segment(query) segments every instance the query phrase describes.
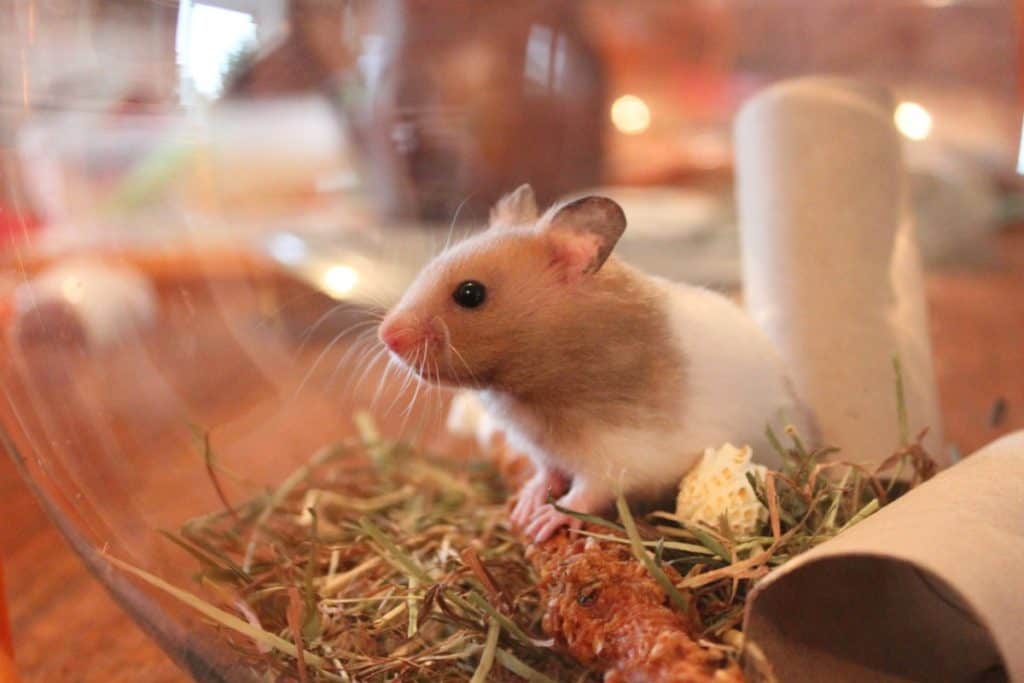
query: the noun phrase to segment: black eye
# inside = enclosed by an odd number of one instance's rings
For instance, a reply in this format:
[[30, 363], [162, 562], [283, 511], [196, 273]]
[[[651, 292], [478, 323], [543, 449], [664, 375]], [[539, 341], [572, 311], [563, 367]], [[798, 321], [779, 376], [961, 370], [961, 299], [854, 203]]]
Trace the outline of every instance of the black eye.
[[459, 284], [454, 291], [452, 296], [455, 302], [460, 306], [467, 308], [475, 308], [481, 305], [486, 299], [486, 287], [481, 283], [470, 279]]

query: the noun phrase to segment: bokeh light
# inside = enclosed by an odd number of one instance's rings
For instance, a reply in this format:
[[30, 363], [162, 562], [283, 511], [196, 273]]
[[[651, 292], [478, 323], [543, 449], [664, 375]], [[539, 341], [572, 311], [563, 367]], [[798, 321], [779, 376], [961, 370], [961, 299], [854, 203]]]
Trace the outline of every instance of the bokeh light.
[[900, 133], [912, 140], [922, 140], [928, 137], [932, 131], [933, 121], [931, 114], [923, 106], [914, 102], [906, 101], [901, 103], [895, 108], [894, 118], [895, 124]]
[[612, 104], [610, 114], [613, 125], [621, 132], [627, 134], [640, 134], [649, 128], [651, 120], [651, 114], [648, 105], [640, 98], [634, 95], [627, 94], [619, 97]]

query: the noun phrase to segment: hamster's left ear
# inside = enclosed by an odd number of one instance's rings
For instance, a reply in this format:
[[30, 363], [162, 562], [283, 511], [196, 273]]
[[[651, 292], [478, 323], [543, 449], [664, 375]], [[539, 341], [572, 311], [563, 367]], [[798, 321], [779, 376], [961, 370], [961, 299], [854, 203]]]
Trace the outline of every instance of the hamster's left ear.
[[504, 196], [495, 204], [490, 213], [490, 223], [492, 227], [506, 227], [532, 224], [538, 219], [538, 210], [534, 193], [530, 184], [523, 184], [512, 192]]
[[572, 280], [597, 272], [608, 258], [626, 228], [626, 217], [621, 207], [608, 197], [588, 196], [571, 202], [555, 209], [549, 218], [542, 219], [540, 229], [549, 235], [552, 241], [555, 260], [566, 269], [568, 279]]

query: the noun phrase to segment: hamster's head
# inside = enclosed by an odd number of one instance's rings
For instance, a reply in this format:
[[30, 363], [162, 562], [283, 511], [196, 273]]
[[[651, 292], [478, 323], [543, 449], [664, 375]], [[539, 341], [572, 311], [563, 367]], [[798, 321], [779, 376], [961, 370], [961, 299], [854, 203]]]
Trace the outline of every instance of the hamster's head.
[[565, 336], [576, 334], [566, 323], [567, 315], [586, 293], [626, 227], [624, 211], [610, 199], [592, 196], [556, 206], [539, 216], [532, 189], [525, 184], [494, 205], [488, 229], [448, 249], [428, 263], [396, 305], [388, 312], [378, 329], [379, 339], [389, 348], [392, 359], [416, 371], [420, 377], [438, 383], [473, 387], [515, 389], [517, 384], [544, 370], [542, 359], [552, 357], [551, 349]]

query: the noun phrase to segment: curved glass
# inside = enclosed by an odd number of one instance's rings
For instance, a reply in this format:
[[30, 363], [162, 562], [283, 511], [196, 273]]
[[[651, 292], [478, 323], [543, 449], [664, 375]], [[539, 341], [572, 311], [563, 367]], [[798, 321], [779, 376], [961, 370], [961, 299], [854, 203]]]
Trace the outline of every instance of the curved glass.
[[739, 102], [775, 79], [810, 73], [837, 73], [885, 83], [897, 94], [896, 123], [906, 137], [922, 243], [931, 265], [984, 255], [984, 236], [1006, 216], [1007, 188], [1016, 189], [1019, 122], [1016, 18], [1007, 3], [946, 1], [698, 2], [324, 2], [316, 0], [205, 0], [59, 3], [13, 0], [0, 9], [0, 438], [47, 509], [85, 562], [157, 641], [199, 680], [247, 680], [188, 611], [128, 581], [105, 562], [101, 549], [185, 586], [191, 561], [156, 533], [220, 505], [194, 432], [208, 429], [219, 466], [240, 476], [226, 487], [238, 499], [277, 482], [321, 445], [352, 432], [352, 412], [370, 407], [385, 430], [432, 444], [442, 438], [442, 396], [423, 396], [406, 412], [409, 396], [382, 376], [380, 359], [358, 341], [373, 330], [374, 314], [398, 294], [427, 255], [482, 223], [496, 197], [528, 181], [543, 202], [596, 187], [618, 199], [631, 219], [621, 253], [654, 272], [702, 284], [735, 285], [739, 271], [732, 199], [731, 122]]

